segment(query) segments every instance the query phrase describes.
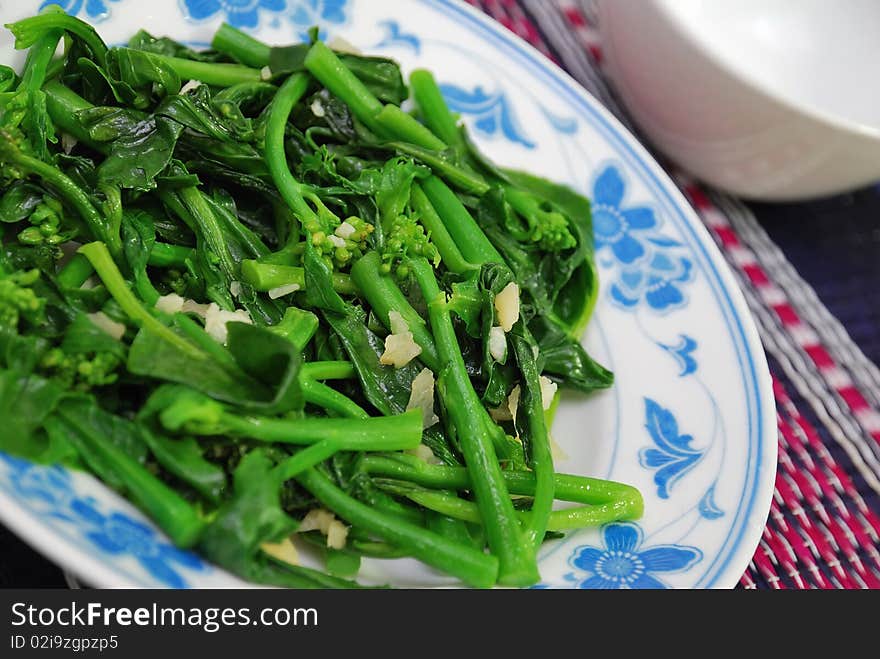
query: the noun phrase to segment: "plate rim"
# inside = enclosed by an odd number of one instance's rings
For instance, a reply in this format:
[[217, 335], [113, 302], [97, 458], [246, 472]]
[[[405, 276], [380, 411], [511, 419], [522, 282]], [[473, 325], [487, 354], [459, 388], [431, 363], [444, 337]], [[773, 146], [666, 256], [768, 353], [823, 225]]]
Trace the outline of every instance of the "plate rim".
[[[759, 544], [771, 508], [777, 464], [776, 405], [768, 363], [755, 322], [733, 272], [694, 209], [670, 176], [628, 128], [568, 73], [525, 40], [462, 0], [414, 0], [448, 15], [453, 13], [486, 33], [493, 49], [502, 45], [525, 59], [543, 82], [549, 82], [563, 94], [580, 102], [580, 106], [600, 120], [608, 130], [605, 139], [613, 138], [641, 165], [683, 220], [682, 224], [691, 232], [695, 247], [699, 247], [708, 270], [716, 280], [712, 286], [726, 298], [727, 309], [719, 296], [721, 314], [730, 314], [737, 327], [742, 346], [736, 346], [738, 339], [731, 332], [738, 358], [746, 356], [754, 387], [753, 393], [746, 387], [746, 405], [750, 395], [754, 395], [758, 427], [750, 430], [757, 437], [756, 464], [746, 471], [746, 479], [755, 478], [750, 502], [736, 540], [724, 564], [704, 588], [733, 588], [739, 581]], [[13, 498], [0, 489], [0, 520], [14, 533], [64, 570], [69, 570], [96, 587], [138, 588], [146, 586], [130, 573], [118, 570], [78, 543], [63, 537], [43, 523], [36, 514], [17, 504]], [[739, 363], [740, 375], [746, 376], [746, 364]]]

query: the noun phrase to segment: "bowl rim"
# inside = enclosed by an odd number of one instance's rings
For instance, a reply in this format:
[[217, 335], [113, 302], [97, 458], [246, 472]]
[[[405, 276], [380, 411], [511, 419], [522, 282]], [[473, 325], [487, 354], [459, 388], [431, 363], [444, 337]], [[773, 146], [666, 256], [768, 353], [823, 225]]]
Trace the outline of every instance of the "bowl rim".
[[[702, 54], [710, 64], [722, 71], [733, 80], [781, 107], [785, 110], [802, 116], [817, 123], [841, 132], [876, 141], [880, 146], [880, 125], [874, 126], [860, 121], [847, 119], [833, 113], [820, 109], [811, 103], [800, 103], [781, 93], [744, 69], [732, 65], [729, 57], [723, 56], [707, 37], [697, 29], [694, 24], [684, 20], [675, 7], [682, 0], [641, 0], [644, 4], [652, 6], [660, 17], [664, 19], [682, 41], [686, 42]], [[599, 0], [601, 6], [620, 0]]]

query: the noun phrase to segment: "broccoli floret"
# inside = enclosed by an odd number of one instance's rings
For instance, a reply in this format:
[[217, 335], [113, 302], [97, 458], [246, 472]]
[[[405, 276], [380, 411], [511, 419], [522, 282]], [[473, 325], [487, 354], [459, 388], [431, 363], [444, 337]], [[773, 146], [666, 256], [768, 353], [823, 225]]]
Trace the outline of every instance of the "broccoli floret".
[[[355, 217], [350, 217], [341, 222], [333, 215], [331, 221], [325, 221], [326, 229], [322, 228], [310, 232], [312, 243], [321, 255], [330, 258], [336, 267], [342, 267], [362, 256], [367, 247], [367, 239], [374, 229], [373, 225]], [[310, 230], [310, 226], [305, 229]]]
[[0, 325], [17, 328], [19, 320], [23, 317], [32, 322], [39, 322], [45, 306], [45, 300], [39, 297], [31, 287], [38, 280], [40, 275], [37, 269], [25, 271], [18, 271], [8, 275], [0, 275]]
[[72, 232], [58, 232], [61, 226], [63, 210], [60, 201], [44, 194], [42, 201], [35, 207], [28, 220], [32, 226], [26, 228], [18, 233], [18, 240], [22, 243], [28, 245], [57, 245], [70, 240], [73, 236]]
[[510, 205], [525, 222], [527, 226], [525, 230], [508, 227], [518, 240], [525, 240], [535, 243], [543, 250], [551, 252], [557, 252], [575, 247], [577, 242], [571, 231], [568, 218], [562, 213], [555, 210], [547, 203], [521, 190], [508, 188], [506, 198]]
[[118, 380], [117, 370], [122, 363], [119, 357], [108, 352], [86, 353], [66, 353], [60, 348], [53, 348], [46, 353], [40, 363], [40, 368], [45, 374], [62, 383], [69, 389], [86, 392], [95, 387], [113, 384]]
[[561, 212], [538, 210], [531, 218], [535, 228], [531, 238], [543, 249], [552, 252], [557, 252], [575, 247], [576, 241], [569, 228], [569, 221]]
[[399, 278], [404, 278], [408, 276], [410, 270], [406, 264], [407, 258], [418, 257], [423, 257], [437, 266], [440, 260], [439, 252], [426, 233], [423, 226], [412, 216], [400, 215], [392, 221], [388, 228], [384, 246], [381, 251], [382, 259], [381, 269], [385, 274], [392, 273]]
[[11, 124], [10, 112], [6, 111], [0, 118], [0, 122], [3, 126], [0, 130], [0, 171], [0, 186], [5, 187], [15, 181], [25, 178], [27, 171], [21, 167], [19, 159], [29, 151], [29, 145], [23, 133], [17, 126]]
[[173, 292], [182, 297], [187, 297], [187, 292], [189, 287], [192, 282], [192, 278], [189, 273], [179, 269], [172, 268], [162, 270], [160, 282]]
[[225, 429], [223, 420], [225, 410], [221, 404], [198, 392], [183, 388], [165, 390], [175, 392], [172, 400], [170, 396], [168, 402], [158, 398], [157, 403], [167, 405], [159, 414], [160, 421], [165, 428], [173, 432], [182, 431], [200, 434], [221, 434]]

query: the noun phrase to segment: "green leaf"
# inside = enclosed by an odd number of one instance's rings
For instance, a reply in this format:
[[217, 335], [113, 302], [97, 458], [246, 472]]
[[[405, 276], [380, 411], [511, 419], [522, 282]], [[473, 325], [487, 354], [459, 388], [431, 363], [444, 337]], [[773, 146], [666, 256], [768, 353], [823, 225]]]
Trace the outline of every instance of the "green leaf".
[[573, 338], [557, 325], [545, 318], [537, 317], [528, 325], [539, 346], [540, 356], [543, 361], [543, 373], [564, 387], [575, 389], [585, 393], [610, 387], [614, 380], [613, 374], [590, 357], [577, 339]]
[[266, 329], [241, 323], [229, 322], [228, 327], [228, 349], [235, 361], [215, 359], [205, 351], [200, 358], [144, 327], [139, 331], [130, 348], [127, 365], [129, 371], [135, 374], [186, 385], [217, 400], [233, 404], [243, 409], [264, 414], [276, 414], [302, 409], [303, 401], [297, 377], [300, 364], [299, 354], [292, 343]]
[[135, 288], [143, 300], [150, 306], [154, 305], [159, 296], [158, 292], [154, 289], [147, 272], [148, 261], [155, 242], [156, 231], [151, 215], [145, 211], [127, 208], [123, 212], [121, 230], [123, 245], [123, 252], [134, 277]]
[[304, 401], [298, 378], [301, 362], [300, 352], [292, 342], [266, 328], [258, 327], [244, 323], [227, 323], [228, 335], [228, 348], [243, 371], [273, 392], [274, 396], [267, 402], [255, 402], [245, 405], [248, 409], [266, 414], [277, 414], [293, 410], [302, 410]]
[[89, 353], [109, 353], [123, 360], [126, 356], [126, 346], [120, 341], [111, 336], [104, 330], [95, 325], [85, 314], [79, 313], [67, 328], [61, 344], [62, 349], [66, 354]]
[[98, 166], [97, 172], [99, 184], [129, 189], [147, 191], [156, 187], [155, 179], [171, 162], [176, 142], [183, 129], [182, 125], [172, 120], [160, 116], [146, 119], [133, 125], [128, 133], [121, 135], [111, 143], [109, 156]]
[[202, 85], [185, 95], [175, 94], [167, 96], [156, 109], [154, 114], [173, 119], [191, 130], [222, 141], [234, 141], [247, 142], [253, 140], [253, 128], [250, 120], [245, 118], [235, 104], [228, 102], [216, 102], [212, 100], [207, 85]]
[[248, 580], [274, 585], [301, 588], [334, 587], [357, 587], [354, 583], [322, 574], [311, 569], [283, 564], [272, 559], [260, 549], [264, 543], [281, 541], [295, 531], [299, 523], [281, 509], [281, 484], [275, 470], [276, 465], [265, 449], [255, 449], [243, 457], [233, 475], [233, 496], [218, 512], [203, 534], [199, 549], [209, 559], [224, 568]]
[[195, 438], [189, 437], [170, 438], [161, 433], [144, 428], [142, 436], [156, 460], [168, 471], [193, 488], [212, 503], [219, 503], [227, 485], [226, 473], [221, 467], [205, 459], [202, 448]]
[[337, 313], [346, 313], [348, 306], [333, 288], [330, 267], [317, 253], [311, 241], [307, 241], [303, 265], [305, 277], [305, 289], [307, 298], [310, 304], [321, 309]]
[[3, 430], [0, 434], [0, 450], [4, 451], [16, 456], [38, 462], [52, 462], [70, 453], [53, 445], [44, 434], [39, 432], [45, 420], [54, 410], [64, 395], [64, 391], [53, 382], [33, 374], [27, 375], [13, 370], [1, 369], [0, 374], [0, 417], [3, 421]]
[[207, 62], [224, 59], [221, 54], [211, 51], [196, 51], [168, 37], [156, 37], [141, 28], [129, 39], [128, 48], [161, 55]]

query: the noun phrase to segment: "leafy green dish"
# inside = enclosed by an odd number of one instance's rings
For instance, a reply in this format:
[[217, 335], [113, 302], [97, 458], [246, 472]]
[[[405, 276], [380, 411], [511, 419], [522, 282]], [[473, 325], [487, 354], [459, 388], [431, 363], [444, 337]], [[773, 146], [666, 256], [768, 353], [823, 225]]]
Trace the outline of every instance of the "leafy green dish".
[[[542, 543], [569, 530], [642, 515], [642, 496], [631, 486], [554, 471], [549, 425], [559, 389], [585, 394], [612, 385], [612, 374], [589, 357], [578, 340], [592, 312], [597, 290], [588, 200], [539, 176], [499, 168], [480, 153], [448, 108], [430, 72], [414, 71], [406, 84], [396, 63], [320, 42], [272, 48], [225, 24], [208, 50], [199, 52], [140, 30], [125, 47], [107, 47], [92, 26], [51, 8], [8, 26], [27, 56], [22, 72], [0, 67], [0, 415], [4, 422], [0, 450], [41, 463], [60, 463], [88, 471], [136, 504], [176, 543], [253, 582], [293, 587], [355, 587], [361, 558], [414, 557], [472, 587], [533, 585], [540, 580], [536, 556]], [[297, 558], [303, 550], [323, 561], [306, 568]]]

